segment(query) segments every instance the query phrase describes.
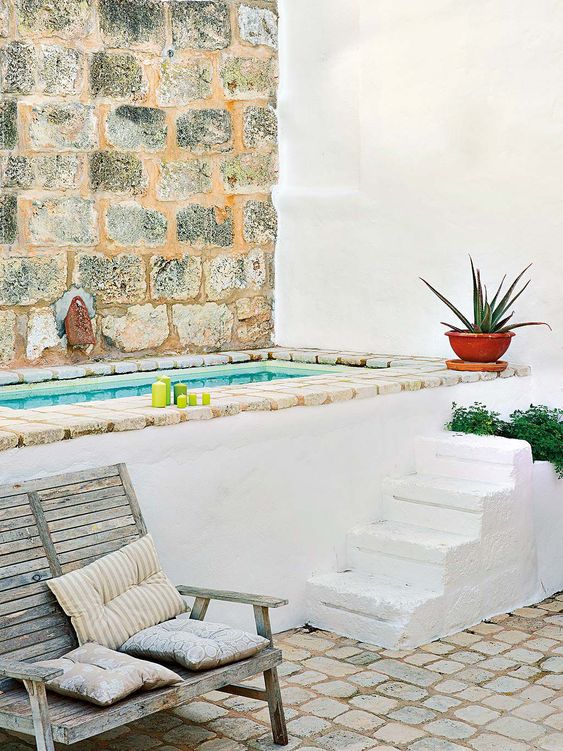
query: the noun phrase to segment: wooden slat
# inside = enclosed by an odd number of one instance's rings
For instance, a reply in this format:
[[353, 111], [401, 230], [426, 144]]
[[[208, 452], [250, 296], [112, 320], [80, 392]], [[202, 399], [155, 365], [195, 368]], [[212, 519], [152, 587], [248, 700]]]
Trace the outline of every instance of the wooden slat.
[[8, 508], [14, 505], [27, 504], [27, 493], [22, 493], [2, 498], [0, 498], [0, 509]]
[[68, 497], [47, 503], [42, 503], [45, 516], [49, 521], [72, 516], [79, 516], [85, 513], [105, 508], [109, 508], [120, 503], [128, 506], [128, 501], [122, 487], [118, 488], [110, 488], [86, 494], [87, 498], [83, 503], [77, 504], [73, 504], [65, 502]]
[[[49, 568], [38, 568], [37, 570], [18, 575], [5, 580], [0, 580], [0, 602], [2, 602], [2, 597], [6, 596], [7, 592], [12, 592], [26, 585], [31, 586], [43, 582], [51, 577], [51, 572]], [[12, 595], [7, 595], [9, 599]]]
[[[105, 521], [103, 524], [103, 530], [112, 529], [116, 529], [131, 526], [132, 519], [130, 515]], [[100, 523], [96, 521], [92, 523], [74, 530], [77, 538], [85, 537], [100, 532]], [[67, 530], [62, 530], [57, 532], [52, 532], [52, 538], [57, 550], [59, 549], [59, 543], [65, 543], [69, 541]]]
[[[10, 545], [4, 546], [5, 550], [0, 551], [0, 568], [24, 561], [30, 561], [39, 558], [44, 557], [44, 552], [42, 546], [30, 546], [28, 542], [24, 544], [20, 543], [11, 543]], [[21, 548], [17, 546], [21, 544]]]
[[52, 576], [59, 576], [62, 572], [52, 540], [38, 494], [35, 492], [29, 492], [29, 498], [30, 506], [36, 522], [37, 529], [42, 540], [46, 556], [48, 560]]
[[71, 517], [49, 522], [49, 528], [54, 542], [58, 532], [65, 532], [68, 538], [68, 531], [77, 528], [88, 527], [95, 523], [99, 527], [107, 521], [119, 518], [127, 518], [131, 519], [131, 513], [128, 506], [119, 506], [118, 508], [109, 510], [83, 514], [79, 516]]
[[10, 590], [0, 594], [0, 610], [2, 617], [18, 611], [36, 607], [45, 603], [54, 601], [54, 597], [50, 591], [43, 582], [32, 586], [25, 586], [16, 591]]
[[47, 653], [55, 653], [59, 656], [72, 649], [76, 646], [76, 639], [69, 634], [63, 633], [59, 630], [55, 637], [48, 641], [46, 640], [40, 643], [36, 642], [30, 646], [26, 646], [16, 649], [9, 654], [9, 658], [24, 661], [28, 660], [34, 662], [44, 659]]
[[65, 485], [47, 490], [41, 490], [37, 491], [43, 503], [44, 508], [48, 507], [49, 502], [66, 497], [70, 499], [73, 505], [80, 503], [82, 495], [94, 490], [113, 487], [122, 487], [121, 477], [117, 474], [115, 476], [99, 477], [95, 479], [87, 481]]
[[[56, 544], [56, 548], [61, 560], [65, 553], [71, 553], [74, 551], [78, 551], [86, 547], [90, 547], [114, 540], [118, 541], [129, 537], [140, 538], [136, 526], [130, 519], [130, 523], [107, 530], [104, 524], [104, 530], [67, 540], [59, 541]], [[122, 546], [116, 546], [117, 549]]]
[[122, 463], [117, 465], [120, 476], [130, 504], [131, 510], [139, 531], [142, 536], [147, 534], [146, 526], [139, 506], [137, 497], [127, 468], [125, 464]]
[[27, 529], [31, 527], [36, 527], [33, 515], [29, 512], [25, 515], [19, 516], [16, 518], [6, 520], [2, 522], [2, 531], [0, 534], [0, 543], [5, 535], [11, 531], [21, 529]]
[[29, 515], [29, 505], [26, 497], [25, 503], [18, 505], [14, 505], [0, 510], [0, 524], [4, 527], [5, 521], [13, 519], [20, 517]]
[[99, 542], [89, 546], [62, 554], [59, 551], [58, 558], [63, 569], [66, 564], [78, 563], [82, 566], [87, 565], [87, 559], [98, 558], [116, 551], [125, 545], [130, 543], [139, 538], [137, 533], [126, 536], [120, 535], [119, 539], [115, 539], [104, 542]]
[[0, 623], [0, 640], [10, 636], [9, 630], [15, 626], [22, 629], [22, 633], [25, 633], [26, 624], [29, 624], [29, 630], [36, 630], [38, 625], [32, 624], [32, 622], [55, 613], [60, 616], [60, 608], [53, 597], [52, 601], [42, 605], [36, 605], [25, 608], [21, 608], [9, 614], [3, 614]]
[[119, 475], [117, 466], [114, 465], [106, 467], [84, 470], [77, 472], [64, 474], [18, 483], [12, 485], [0, 487], [0, 498], [4, 498], [22, 493], [37, 492], [43, 490], [53, 489], [77, 483]]
[[0, 545], [2, 548], [7, 550], [7, 544], [10, 543], [10, 544], [21, 541], [29, 540], [31, 544], [36, 545], [38, 540], [40, 545], [41, 543], [37, 529], [34, 523], [27, 528], [18, 529], [7, 532], [0, 532]]

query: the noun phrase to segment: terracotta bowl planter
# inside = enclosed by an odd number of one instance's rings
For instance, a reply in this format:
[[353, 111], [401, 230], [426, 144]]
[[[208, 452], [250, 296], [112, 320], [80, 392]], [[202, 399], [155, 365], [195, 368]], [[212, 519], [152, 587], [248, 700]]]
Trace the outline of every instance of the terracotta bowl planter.
[[495, 362], [499, 360], [509, 348], [514, 332], [497, 333], [487, 334], [478, 334], [466, 332], [459, 332], [449, 331], [445, 333], [449, 338], [451, 347], [460, 359], [467, 362], [488, 363]]

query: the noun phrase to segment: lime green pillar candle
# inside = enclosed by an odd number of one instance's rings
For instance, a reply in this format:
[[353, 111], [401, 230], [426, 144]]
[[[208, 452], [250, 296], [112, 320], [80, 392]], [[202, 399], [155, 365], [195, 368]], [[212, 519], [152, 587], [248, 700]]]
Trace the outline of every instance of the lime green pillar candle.
[[210, 405], [211, 401], [211, 397], [210, 393], [206, 392], [202, 392], [202, 405]]
[[163, 381], [158, 381], [152, 384], [152, 407], [162, 408], [166, 407], [167, 403], [167, 398], [166, 385]]
[[171, 405], [171, 381], [170, 377], [162, 375], [163, 376], [159, 376], [157, 380], [164, 383], [166, 388], [166, 405]]
[[179, 409], [185, 409], [187, 406], [187, 398], [186, 394], [181, 393], [176, 396], [176, 404]]
[[189, 397], [189, 406], [197, 406], [197, 394], [190, 394]]
[[174, 385], [174, 399], [177, 404], [179, 396], [184, 395], [188, 396], [187, 395], [187, 385], [182, 383], [178, 383]]

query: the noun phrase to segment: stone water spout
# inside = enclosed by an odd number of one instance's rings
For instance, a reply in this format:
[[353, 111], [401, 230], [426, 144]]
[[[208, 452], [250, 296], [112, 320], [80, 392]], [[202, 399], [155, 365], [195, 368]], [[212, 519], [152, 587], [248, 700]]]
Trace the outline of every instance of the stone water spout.
[[82, 297], [77, 295], [71, 301], [68, 311], [64, 320], [65, 329], [67, 340], [69, 346], [86, 346], [95, 344], [96, 340], [87, 306]]

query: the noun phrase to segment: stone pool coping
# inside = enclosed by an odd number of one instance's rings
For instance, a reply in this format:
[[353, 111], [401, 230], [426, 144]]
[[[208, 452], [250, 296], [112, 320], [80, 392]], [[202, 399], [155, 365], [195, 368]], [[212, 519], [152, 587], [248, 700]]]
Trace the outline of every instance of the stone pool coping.
[[162, 426], [235, 415], [245, 411], [273, 411], [298, 406], [315, 406], [394, 393], [502, 378], [530, 376], [530, 366], [512, 364], [502, 373], [456, 372], [448, 370], [442, 358], [334, 351], [313, 349], [274, 347], [206, 355], [185, 355], [45, 368], [0, 371], [0, 385], [7, 385], [126, 373], [143, 372], [272, 360], [299, 363], [349, 366], [346, 370], [293, 379], [212, 388], [212, 404], [180, 410], [173, 406], [163, 409], [152, 408], [150, 395], [68, 405], [56, 405], [27, 410], [18, 410], [0, 406], [0, 451], [18, 447], [45, 444], [95, 434], [141, 429], [152, 426]]

